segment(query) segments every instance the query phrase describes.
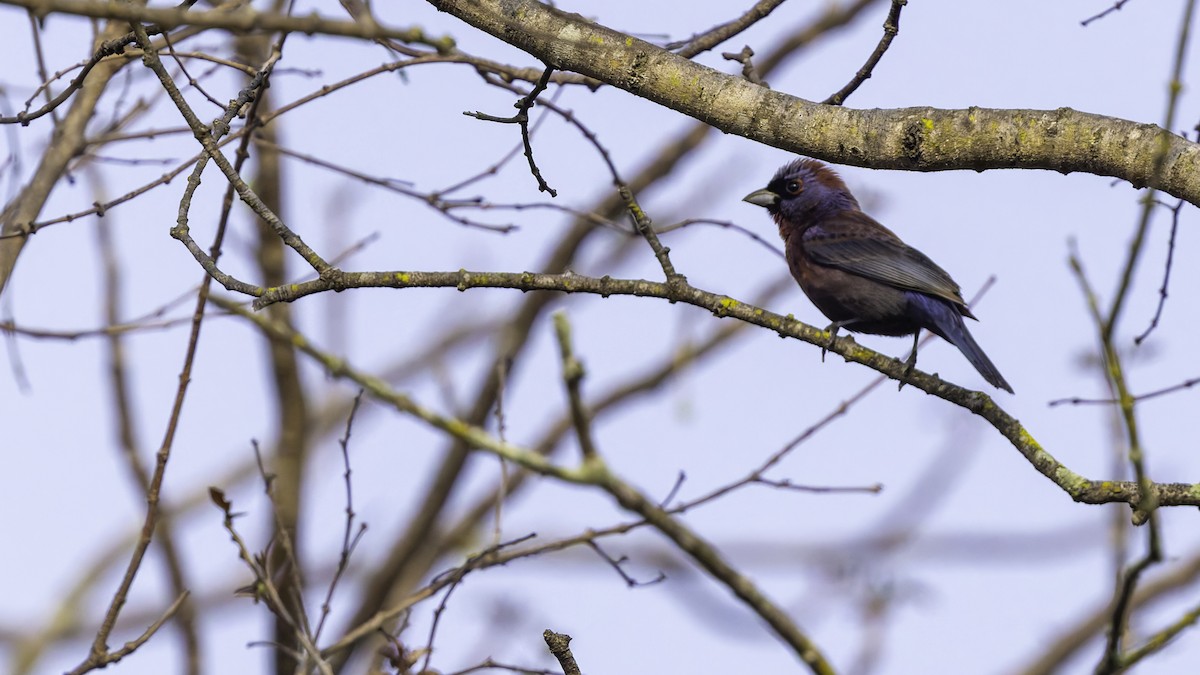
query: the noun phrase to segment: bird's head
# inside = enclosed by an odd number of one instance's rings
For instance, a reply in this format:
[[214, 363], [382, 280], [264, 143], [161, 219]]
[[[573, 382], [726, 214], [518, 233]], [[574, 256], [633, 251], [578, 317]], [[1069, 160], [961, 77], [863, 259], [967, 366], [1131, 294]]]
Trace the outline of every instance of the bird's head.
[[858, 202], [838, 175], [823, 163], [812, 159], [800, 158], [780, 168], [766, 188], [758, 190], [744, 197], [743, 201], [766, 208], [780, 225], [785, 221], [798, 226], [806, 225], [823, 216], [842, 210], [859, 210]]

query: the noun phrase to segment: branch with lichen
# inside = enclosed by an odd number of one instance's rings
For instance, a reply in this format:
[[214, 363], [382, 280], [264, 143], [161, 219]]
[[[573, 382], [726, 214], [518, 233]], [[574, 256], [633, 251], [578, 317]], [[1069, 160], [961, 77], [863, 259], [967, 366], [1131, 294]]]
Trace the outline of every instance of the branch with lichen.
[[[722, 131], [830, 162], [863, 167], [925, 171], [1006, 168], [1047, 169], [1065, 173], [1082, 172], [1125, 179], [1136, 187], [1151, 186], [1200, 206], [1199, 145], [1158, 126], [1064, 108], [1052, 110], [972, 108], [953, 110], [925, 107], [863, 110], [824, 105], [760, 86], [700, 64], [648, 42], [533, 0], [428, 0], [435, 7], [534, 56], [557, 69], [571, 71], [624, 90], [700, 120]], [[439, 51], [454, 50], [449, 40], [429, 38], [418, 28], [389, 28], [373, 22], [336, 21], [316, 15], [293, 17], [247, 10], [197, 12], [165, 8], [151, 8], [107, 0], [3, 0], [0, 4], [25, 7], [39, 15], [57, 13], [158, 23], [162, 27], [196, 25], [242, 32], [269, 30], [368, 38], [389, 38], [428, 45]], [[1155, 170], [1155, 156], [1166, 147], [1161, 173]]]
[[[421, 287], [456, 288], [462, 292], [472, 288], [503, 288], [597, 294], [602, 296], [623, 295], [658, 298], [702, 308], [721, 318], [729, 317], [770, 330], [780, 335], [823, 347], [829, 344], [829, 333], [787, 316], [780, 315], [721, 294], [707, 292], [685, 283], [670, 284], [633, 279], [596, 278], [575, 274], [496, 273], [460, 272], [380, 272], [342, 273], [335, 288], [376, 287], [406, 288]], [[915, 369], [908, 373], [903, 362], [861, 346], [850, 338], [839, 338], [830, 349], [848, 361], [860, 364], [971, 411], [984, 419], [1006, 438], [1038, 472], [1055, 483], [1076, 501], [1090, 504], [1125, 503], [1135, 507], [1142, 502], [1142, 490], [1136, 481], [1112, 481], [1088, 479], [1071, 470], [1044, 449], [1020, 422], [1001, 408], [987, 394], [962, 387]], [[1160, 506], [1200, 505], [1200, 484], [1174, 483], [1152, 483]], [[333, 288], [323, 279], [268, 290], [255, 303], [256, 307], [275, 301], [283, 301]], [[220, 306], [251, 320], [267, 331], [270, 322], [228, 299], [221, 299]], [[474, 442], [481, 430], [452, 429], [441, 421], [435, 425], [464, 440]], [[334, 359], [325, 365], [333, 375], [343, 375], [340, 362]], [[314, 357], [321, 354], [299, 336], [302, 343], [297, 346]], [[537, 469], [511, 457], [505, 457], [525, 467]], [[539, 458], [536, 463], [539, 467], [546, 461]]]
[[[695, 118], [728, 133], [831, 162], [863, 167], [925, 171], [1005, 168], [1048, 169], [1064, 173], [1081, 172], [1124, 179], [1137, 187], [1152, 186], [1200, 206], [1200, 172], [1193, 170], [1200, 158], [1200, 146], [1158, 126], [1064, 108], [1045, 110], [971, 108], [953, 111], [928, 107], [860, 110], [820, 104], [751, 83], [738, 76], [725, 74], [627, 34], [533, 0], [430, 0], [431, 4], [561, 70], [575, 71]], [[1155, 157], [1165, 145], [1163, 171], [1155, 172]]]
[[244, 5], [232, 10], [222, 8], [206, 11], [193, 11], [190, 4], [177, 7], [152, 7], [114, 0], [4, 0], [1, 4], [26, 8], [36, 16], [43, 17], [53, 14], [62, 14], [154, 24], [157, 29], [168, 30], [186, 26], [221, 29], [240, 34], [255, 33], [303, 33], [307, 35], [327, 35], [363, 39], [386, 39], [432, 47], [442, 54], [455, 50], [454, 40], [447, 36], [435, 37], [427, 35], [420, 27], [398, 28], [385, 26], [375, 21], [368, 15], [358, 21], [338, 20], [311, 13], [298, 16], [270, 11], [257, 11]]

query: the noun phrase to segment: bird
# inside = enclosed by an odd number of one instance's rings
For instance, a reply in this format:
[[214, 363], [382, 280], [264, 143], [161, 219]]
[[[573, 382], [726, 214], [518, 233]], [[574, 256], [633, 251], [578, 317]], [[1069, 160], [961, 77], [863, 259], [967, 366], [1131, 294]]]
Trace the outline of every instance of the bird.
[[790, 272], [809, 299], [832, 322], [828, 327], [831, 348], [840, 328], [861, 333], [889, 336], [914, 336], [913, 349], [905, 363], [909, 372], [915, 366], [919, 333], [925, 329], [955, 345], [989, 384], [1013, 394], [1013, 389], [970, 334], [963, 317], [976, 319], [963, 300], [959, 286], [946, 272], [923, 253], [903, 242], [897, 235], [861, 210], [859, 203], [836, 172], [820, 161], [801, 157], [781, 167], [764, 189], [756, 190], [742, 200], [766, 209], [778, 226]]

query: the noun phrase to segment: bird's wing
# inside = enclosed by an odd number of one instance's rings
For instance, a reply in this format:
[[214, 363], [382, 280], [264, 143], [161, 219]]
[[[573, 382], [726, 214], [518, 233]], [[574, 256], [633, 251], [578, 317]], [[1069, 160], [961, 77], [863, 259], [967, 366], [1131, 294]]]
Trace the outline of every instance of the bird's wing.
[[813, 262], [836, 268], [899, 288], [916, 291], [942, 298], [961, 308], [966, 316], [972, 316], [967, 311], [958, 286], [948, 273], [921, 252], [905, 244], [894, 234], [865, 214], [854, 211], [849, 211], [807, 228], [803, 235], [803, 248]]

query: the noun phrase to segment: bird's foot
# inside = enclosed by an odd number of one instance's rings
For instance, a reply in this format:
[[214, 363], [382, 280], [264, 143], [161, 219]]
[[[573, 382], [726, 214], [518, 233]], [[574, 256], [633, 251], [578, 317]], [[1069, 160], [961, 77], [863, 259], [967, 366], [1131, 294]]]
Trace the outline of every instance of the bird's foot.
[[827, 326], [825, 330], [830, 333], [830, 339], [826, 345], [822, 346], [821, 353], [821, 359], [824, 363], [826, 352], [830, 349], [832, 349], [837, 338], [837, 334], [842, 326], [842, 323], [838, 322], [834, 322]]
[[909, 378], [915, 369], [916, 357], [915, 359], [915, 352], [904, 361], [905, 368], [902, 374], [902, 379], [899, 380], [898, 391], [902, 390], [906, 383], [907, 378]]
[[902, 375], [903, 379], [899, 381], [898, 391], [901, 390], [906, 383], [906, 379], [912, 375], [917, 359], [917, 349], [919, 340], [920, 330], [914, 336], [913, 346], [909, 355], [904, 362], [905, 368]]

